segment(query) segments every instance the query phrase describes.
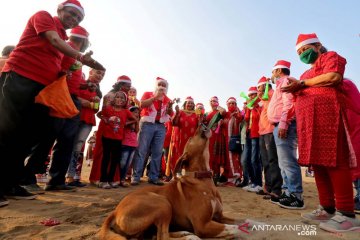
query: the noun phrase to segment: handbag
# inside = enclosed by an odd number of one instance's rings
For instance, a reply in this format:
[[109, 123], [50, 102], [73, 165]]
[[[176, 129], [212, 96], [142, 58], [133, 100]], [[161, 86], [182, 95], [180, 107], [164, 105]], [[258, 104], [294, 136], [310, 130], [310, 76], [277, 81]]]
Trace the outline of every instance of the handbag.
[[241, 153], [242, 148], [241, 147], [241, 140], [239, 135], [235, 135], [230, 137], [229, 146], [229, 151], [239, 153]]
[[66, 74], [57, 80], [53, 82], [47, 86], [42, 90], [39, 93], [35, 98], [35, 103], [42, 104], [50, 108], [49, 115], [58, 118], [71, 118], [79, 114], [79, 112], [74, 103], [70, 95], [67, 84], [66, 79]]

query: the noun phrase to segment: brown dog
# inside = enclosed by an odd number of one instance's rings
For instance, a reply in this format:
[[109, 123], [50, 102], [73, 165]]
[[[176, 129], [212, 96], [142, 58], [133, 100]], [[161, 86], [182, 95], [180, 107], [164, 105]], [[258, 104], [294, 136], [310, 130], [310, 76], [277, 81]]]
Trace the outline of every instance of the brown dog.
[[[221, 198], [213, 182], [209, 164], [209, 143], [210, 131], [203, 126], [200, 126], [195, 134], [187, 143], [183, 154], [178, 160], [175, 167], [175, 172], [181, 171], [182, 167], [187, 171], [184, 177], [178, 178], [166, 185], [161, 187], [150, 187], [138, 189], [124, 197], [120, 202], [115, 210], [105, 221], [99, 234], [100, 239], [109, 240], [132, 238], [141, 238], [144, 231], [154, 224], [157, 229], [157, 240], [170, 239], [170, 237], [185, 237], [181, 239], [199, 239], [197, 236], [205, 238], [215, 237], [223, 239], [228, 238], [235, 238], [240, 235], [240, 230], [235, 220], [223, 216], [222, 211], [222, 203]], [[174, 226], [180, 230], [192, 232], [196, 235], [184, 236], [191, 234], [185, 232], [169, 233], [169, 225]]]

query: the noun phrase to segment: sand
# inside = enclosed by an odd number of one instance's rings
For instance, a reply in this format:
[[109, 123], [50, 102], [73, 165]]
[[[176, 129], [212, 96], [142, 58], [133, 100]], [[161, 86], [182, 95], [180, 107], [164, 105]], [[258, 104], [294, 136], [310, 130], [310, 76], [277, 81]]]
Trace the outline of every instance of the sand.
[[[79, 189], [75, 192], [47, 192], [43, 195], [39, 195], [36, 200], [10, 200], [10, 205], [0, 208], [0, 239], [24, 239], [29, 240], [58, 239], [62, 240], [71, 239], [97, 239], [96, 235], [105, 218], [116, 206], [124, 194], [135, 189], [149, 185], [145, 181], [140, 186], [107, 190], [100, 189], [90, 185]], [[311, 226], [315, 230], [311, 232], [301, 232], [301, 228], [311, 225], [301, 222], [300, 213], [311, 211], [317, 207], [318, 203], [317, 193], [313, 178], [304, 177], [305, 202], [306, 210], [291, 210], [283, 209], [271, 203], [267, 200], [263, 200], [261, 196], [233, 187], [218, 187], [224, 203], [224, 215], [241, 219], [250, 219], [268, 224], [267, 229], [254, 229], [248, 233], [244, 232], [242, 239], [282, 239], [286, 240], [299, 239], [360, 239], [360, 232], [354, 232], [338, 234], [331, 234], [320, 229], [315, 225]], [[62, 224], [55, 226], [44, 226], [39, 222], [48, 218], [58, 219]], [[91, 168], [84, 165], [84, 176], [86, 180]], [[317, 234], [310, 236], [302, 236], [298, 234]]]

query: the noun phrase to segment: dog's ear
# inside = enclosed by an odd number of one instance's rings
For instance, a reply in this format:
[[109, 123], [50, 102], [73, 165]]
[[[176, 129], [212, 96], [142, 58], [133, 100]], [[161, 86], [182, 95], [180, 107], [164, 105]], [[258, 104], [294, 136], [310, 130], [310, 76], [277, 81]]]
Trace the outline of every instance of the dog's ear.
[[188, 156], [187, 152], [184, 152], [179, 158], [176, 163], [174, 170], [174, 174], [175, 176], [173, 177], [176, 177], [176, 173], [181, 172], [183, 164], [186, 164], [188, 160]]

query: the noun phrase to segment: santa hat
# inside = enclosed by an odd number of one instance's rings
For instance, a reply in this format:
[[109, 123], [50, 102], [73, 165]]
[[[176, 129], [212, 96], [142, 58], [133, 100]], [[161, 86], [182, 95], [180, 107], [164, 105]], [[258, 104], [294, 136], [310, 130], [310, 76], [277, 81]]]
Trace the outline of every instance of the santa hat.
[[227, 101], [226, 103], [228, 104], [229, 103], [237, 103], [236, 98], [232, 97], [230, 97]]
[[124, 75], [121, 76], [117, 78], [117, 83], [122, 83], [120, 82], [125, 83], [130, 83], [131, 85], [131, 80], [128, 76]]
[[168, 84], [167, 80], [163, 79], [165, 78], [158, 77], [156, 79], [156, 84], [160, 83], [158, 82], [164, 82], [167, 86]]
[[85, 38], [85, 39], [89, 37], [89, 33], [86, 30], [86, 29], [80, 26], [77, 26], [73, 28], [70, 33], [70, 36], [73, 36], [81, 38]]
[[263, 78], [262, 76], [258, 82], [257, 87], [258, 87], [267, 83], [267, 79], [264, 75]]
[[195, 108], [200, 108], [204, 109], [204, 105], [201, 103], [197, 103], [195, 106]]
[[193, 98], [190, 96], [188, 96], [185, 100], [186, 102], [190, 102], [188, 101], [193, 102], [194, 102]]
[[320, 42], [316, 34], [314, 33], [310, 33], [312, 34], [299, 34], [298, 38], [297, 39], [296, 46], [296, 50], [300, 49], [302, 46], [314, 43], [316, 43]]
[[248, 95], [256, 93], [257, 95], [257, 89], [254, 85], [253, 87], [250, 87], [248, 91]]
[[61, 9], [65, 7], [72, 7], [77, 9], [81, 13], [84, 18], [85, 14], [84, 9], [82, 6], [79, 1], [75, 0], [68, 0], [58, 5], [59, 9]]
[[287, 61], [283, 60], [278, 60], [276, 64], [274, 65], [273, 70], [281, 68], [281, 69], [284, 68], [290, 69], [291, 63]]
[[128, 99], [128, 95], [123, 91], [120, 90], [116, 92], [114, 96], [114, 100], [116, 96], [116, 95], [123, 94], [125, 96], [125, 100], [127, 103]]
[[218, 100], [217, 96], [214, 96], [210, 98], [210, 101], [214, 101], [218, 102]]

